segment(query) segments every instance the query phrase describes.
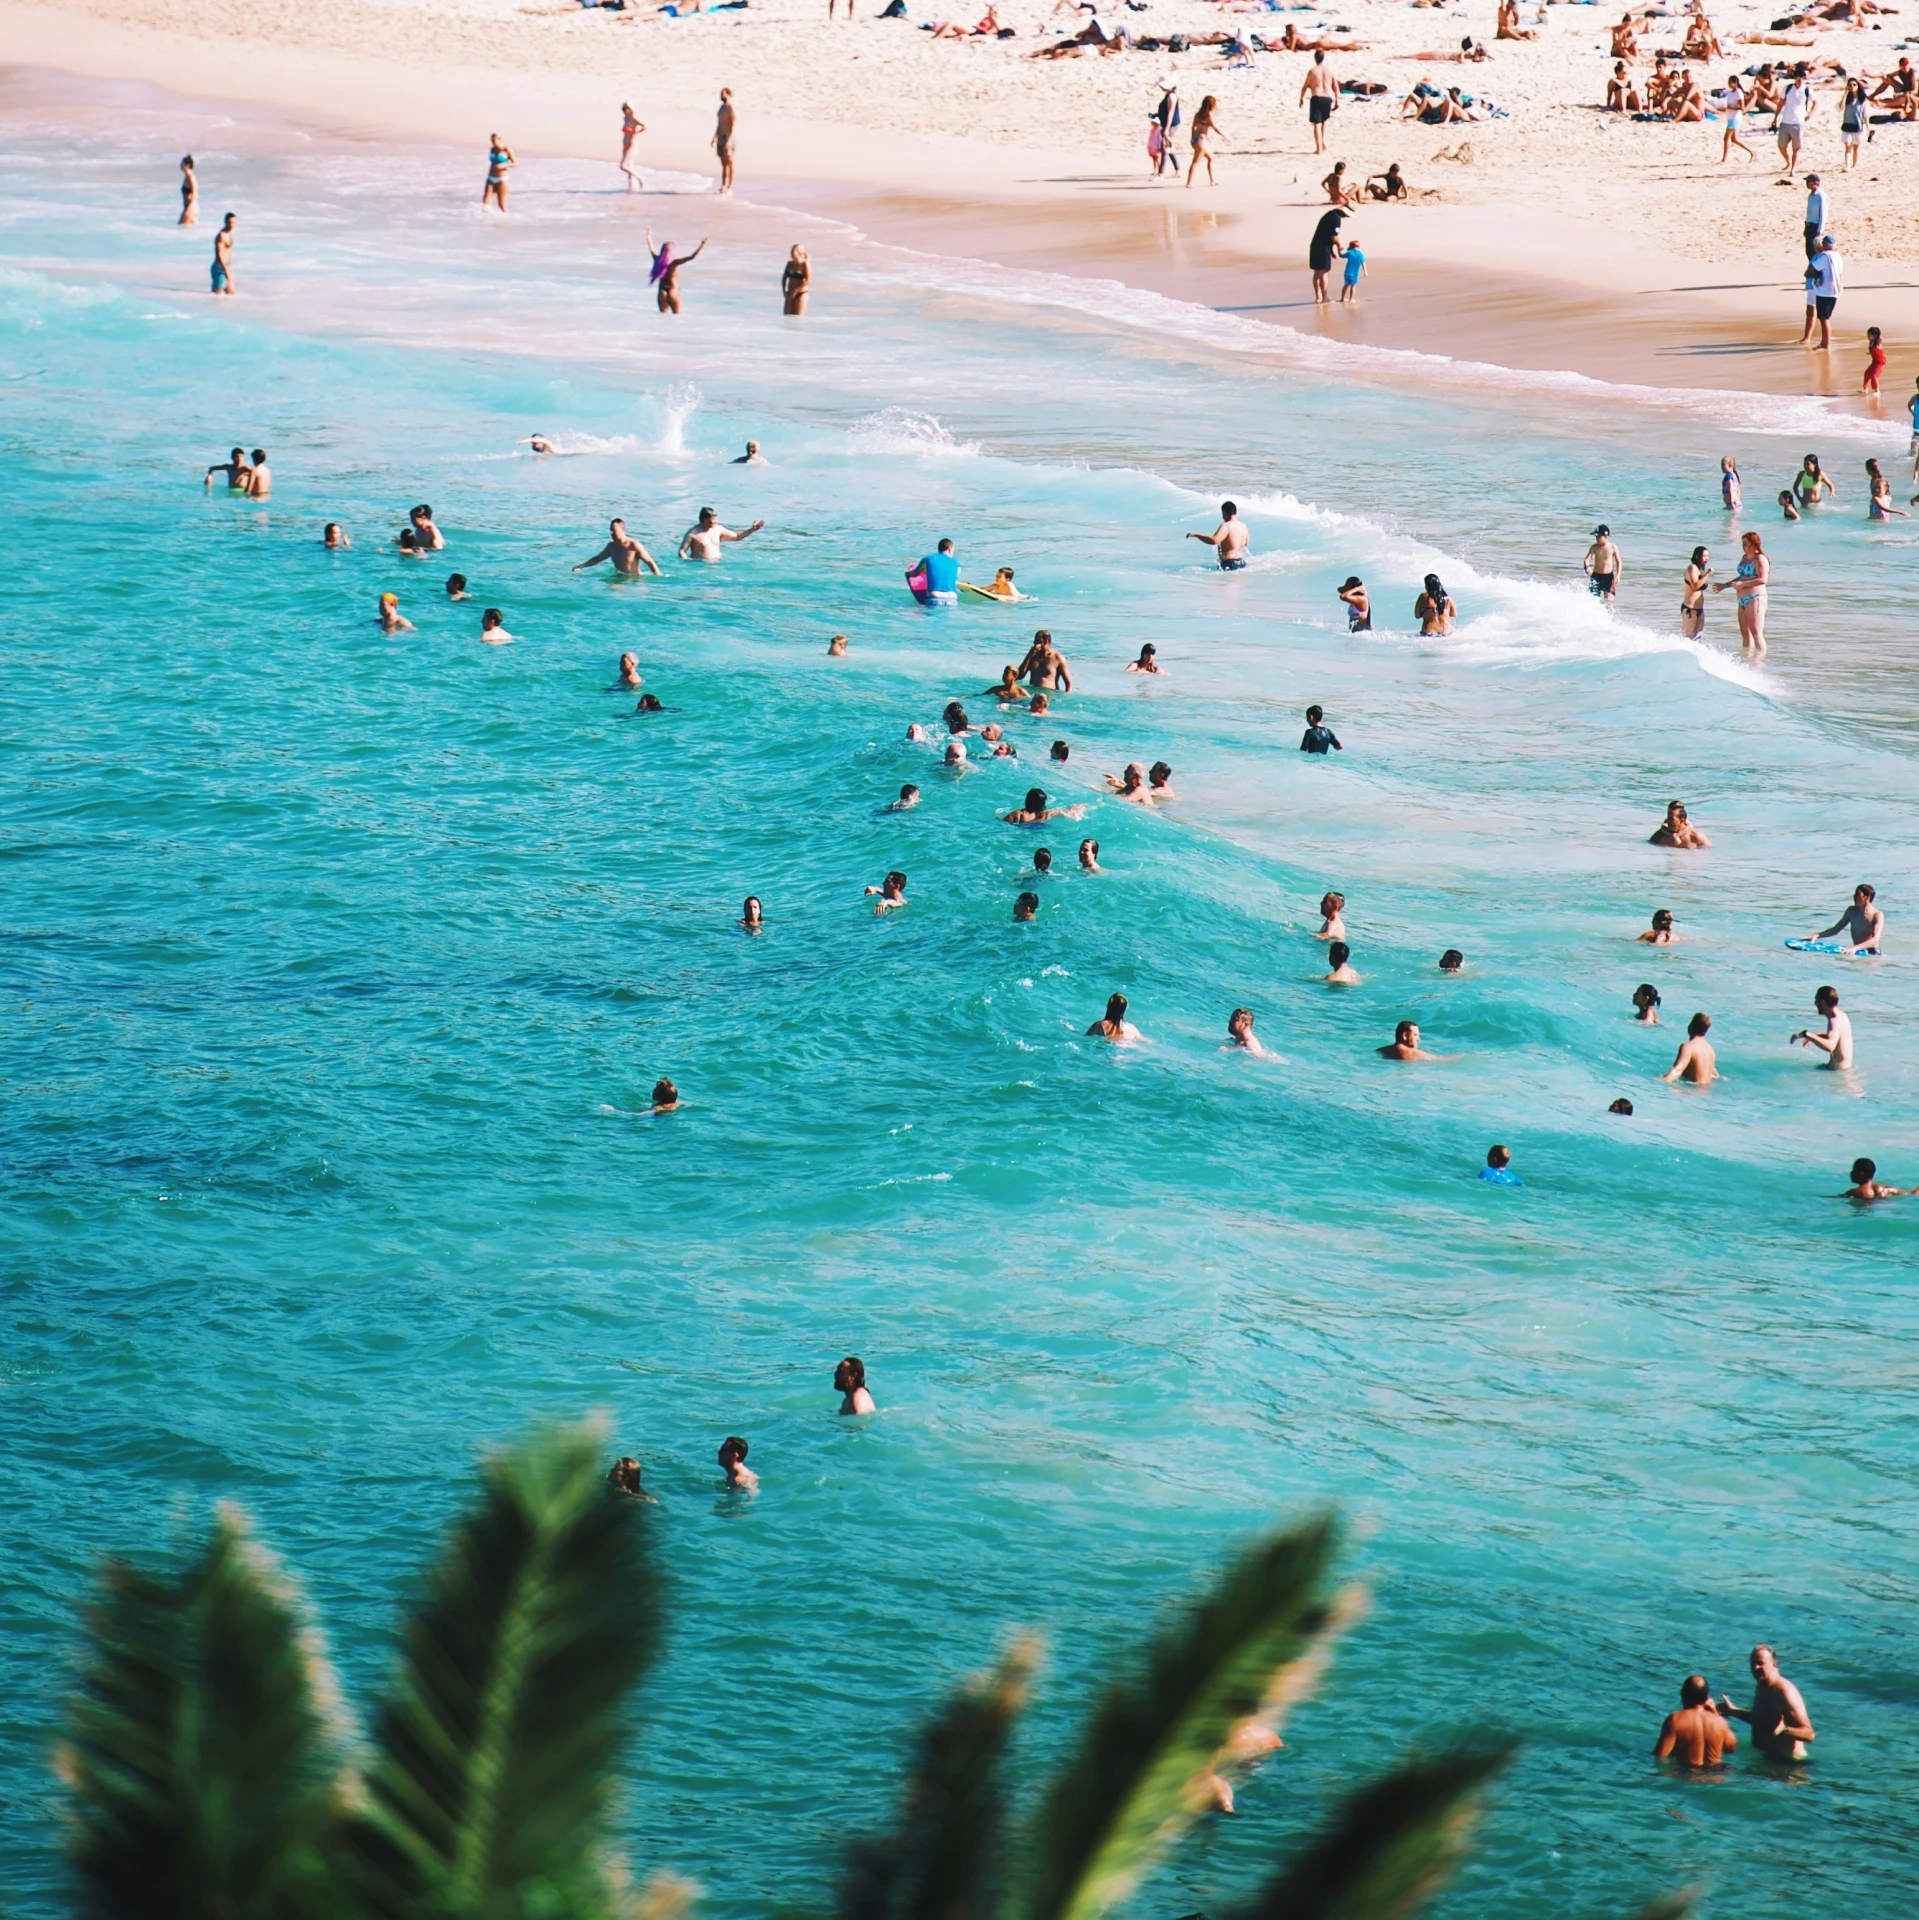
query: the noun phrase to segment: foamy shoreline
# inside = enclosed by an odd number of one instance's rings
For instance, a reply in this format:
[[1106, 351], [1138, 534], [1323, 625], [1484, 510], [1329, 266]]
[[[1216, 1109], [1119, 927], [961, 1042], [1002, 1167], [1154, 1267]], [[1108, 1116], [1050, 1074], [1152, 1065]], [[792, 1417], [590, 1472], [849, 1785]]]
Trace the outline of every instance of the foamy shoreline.
[[[1576, 104], [1607, 69], [1598, 11], [1554, 6], [1540, 42], [1501, 46], [1486, 65], [1425, 68], [1394, 53], [1489, 31], [1489, 6], [1424, 10], [1373, 0], [1343, 10], [1370, 49], [1335, 64], [1400, 88], [1424, 71], [1511, 104], [1512, 117], [1460, 128], [1422, 128], [1360, 103], [1337, 115], [1327, 161], [1314, 159], [1295, 95], [1308, 56], [1264, 55], [1254, 72], [1221, 72], [1216, 50], [1031, 61], [1043, 13], [1004, 12], [1019, 40], [957, 44], [871, 17], [827, 31], [810, 0], [759, 0], [746, 12], [681, 22], [482, 0], [404, 15], [366, 0], [240, 6], [232, 0], [156, 0], [134, 26], [97, 0], [0, 0], [0, 41], [10, 62], [248, 106], [336, 138], [478, 141], [498, 126], [529, 164], [546, 154], [614, 160], [622, 98], [646, 119], [641, 165], [711, 175], [711, 101], [729, 84], [741, 109], [741, 194], [825, 217], [924, 252], [1103, 280], [1352, 344], [1640, 385], [1854, 396], [1865, 324], [1883, 326], [1892, 349], [1885, 418], [1894, 419], [1911, 376], [1900, 342], [1919, 338], [1919, 290], [1873, 260], [1919, 255], [1919, 127], [1885, 129], [1860, 173], [1837, 180], [1837, 132], [1815, 124], [1807, 163], [1826, 167], [1851, 273], [1831, 356], [1796, 350], [1798, 200], [1765, 162], [1717, 169], [1718, 128], [1623, 124]], [[1316, 182], [1336, 155], [1360, 178], [1396, 158], [1425, 198], [1359, 214], [1373, 276], [1358, 312], [1314, 314], [1302, 266], [1306, 237], [1325, 204]], [[1135, 138], [1165, 72], [1177, 75], [1189, 117], [1202, 91], [1218, 92], [1227, 138], [1215, 190], [1152, 181]], [[1201, 0], [1155, 0], [1134, 31], [1217, 30], [1223, 14]], [[1887, 34], [1835, 33], [1831, 45], [1894, 57]], [[1719, 17], [1725, 35], [1765, 10], [1746, 6]], [[1254, 13], [1250, 29], [1277, 36], [1287, 16]], [[1467, 142], [1471, 163], [1434, 161]]]

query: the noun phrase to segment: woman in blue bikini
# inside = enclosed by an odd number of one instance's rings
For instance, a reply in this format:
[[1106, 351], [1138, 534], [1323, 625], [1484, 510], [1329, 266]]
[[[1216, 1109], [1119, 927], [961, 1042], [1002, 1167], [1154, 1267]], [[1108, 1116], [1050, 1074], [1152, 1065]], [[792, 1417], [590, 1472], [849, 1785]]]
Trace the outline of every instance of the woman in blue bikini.
[[483, 188], [482, 207], [492, 200], [503, 214], [507, 207], [507, 173], [516, 163], [515, 156], [495, 132], [489, 136], [490, 147], [487, 178]]
[[1736, 615], [1743, 650], [1762, 655], [1766, 650], [1764, 627], [1769, 577], [1769, 561], [1763, 550], [1760, 534], [1753, 530], [1742, 534], [1742, 556], [1733, 580], [1714, 583], [1714, 592], [1725, 591], [1729, 586], [1737, 589]]

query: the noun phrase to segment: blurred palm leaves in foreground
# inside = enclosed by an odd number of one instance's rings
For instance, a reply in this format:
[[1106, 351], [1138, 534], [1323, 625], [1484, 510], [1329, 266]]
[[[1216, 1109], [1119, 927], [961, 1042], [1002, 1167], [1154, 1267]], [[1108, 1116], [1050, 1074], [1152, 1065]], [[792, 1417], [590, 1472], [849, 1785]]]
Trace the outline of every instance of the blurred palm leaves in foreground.
[[[69, 1790], [76, 1911], [92, 1920], [669, 1920], [691, 1893], [663, 1876], [636, 1891], [612, 1834], [615, 1776], [636, 1686], [660, 1649], [662, 1609], [645, 1505], [607, 1487], [594, 1431], [549, 1432], [483, 1466], [479, 1500], [449, 1538], [404, 1621], [395, 1669], [362, 1743], [343, 1714], [320, 1641], [284, 1574], [229, 1507], [191, 1563], [168, 1574], [109, 1564], [88, 1617], [84, 1662], [58, 1765]], [[839, 1920], [1096, 1920], [1120, 1907], [1192, 1824], [1229, 1792], [1224, 1777], [1240, 1759], [1268, 1748], [1287, 1708], [1311, 1688], [1356, 1603], [1329, 1588], [1335, 1529], [1323, 1518], [1256, 1540], [1110, 1684], [1054, 1781], [1024, 1814], [1009, 1804], [1004, 1766], [1037, 1659], [1026, 1640], [957, 1692], [920, 1735], [893, 1825], [850, 1846], [833, 1900]], [[1474, 1743], [1415, 1759], [1356, 1793], [1232, 1920], [1396, 1920], [1423, 1905], [1463, 1855], [1480, 1794], [1508, 1757], [1503, 1744]], [[1659, 1905], [1661, 1920], [1684, 1914], [1684, 1900]]]

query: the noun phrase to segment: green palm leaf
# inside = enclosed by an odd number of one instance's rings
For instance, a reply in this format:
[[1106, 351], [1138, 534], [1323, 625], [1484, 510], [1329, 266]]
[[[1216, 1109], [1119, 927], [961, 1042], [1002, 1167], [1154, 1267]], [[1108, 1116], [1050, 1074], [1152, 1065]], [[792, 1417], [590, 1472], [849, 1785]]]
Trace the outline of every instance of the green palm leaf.
[[984, 1920], [993, 1909], [995, 1869], [1003, 1835], [1004, 1803], [1001, 1769], [1011, 1730], [1023, 1706], [1037, 1651], [1032, 1641], [1020, 1641], [992, 1671], [962, 1686], [920, 1737], [898, 1820], [889, 1834], [850, 1845], [838, 1892], [838, 1920]]
[[1093, 1715], [1077, 1752], [1049, 1790], [1030, 1837], [1026, 1887], [1016, 1906], [1022, 1920], [1092, 1920], [1124, 1899], [1151, 1864], [1205, 1806], [1205, 1776], [1234, 1725], [1259, 1710], [1271, 1722], [1315, 1677], [1331, 1635], [1345, 1617], [1321, 1592], [1336, 1540], [1333, 1520], [1326, 1516], [1263, 1538], [1242, 1551], [1206, 1596], [1158, 1635], [1139, 1680], [1111, 1688]]
[[1444, 1884], [1465, 1852], [1482, 1790], [1511, 1757], [1511, 1745], [1464, 1745], [1428, 1760], [1413, 1761], [1354, 1794], [1307, 1851], [1236, 1915], [1234, 1920], [1405, 1920]]
[[399, 1667], [376, 1726], [376, 1753], [366, 1780], [366, 1805], [348, 1835], [359, 1888], [370, 1912], [398, 1920], [430, 1915], [496, 1920], [602, 1913], [622, 1902], [606, 1836], [613, 1763], [629, 1729], [630, 1692], [658, 1650], [660, 1605], [641, 1504], [605, 1485], [596, 1434], [584, 1429], [546, 1434], [485, 1464], [481, 1505], [456, 1529], [404, 1629]]
[[102, 1569], [99, 1598], [89, 1613], [79, 1692], [56, 1764], [73, 1797], [70, 1853], [85, 1913], [106, 1920], [175, 1920], [184, 1913], [212, 1913], [238, 1920], [273, 1920], [308, 1907], [320, 1877], [322, 1829], [339, 1804], [339, 1740], [333, 1684], [320, 1646], [290, 1585], [270, 1555], [250, 1538], [240, 1510], [222, 1506], [206, 1549], [177, 1575], [147, 1571], [119, 1561]]

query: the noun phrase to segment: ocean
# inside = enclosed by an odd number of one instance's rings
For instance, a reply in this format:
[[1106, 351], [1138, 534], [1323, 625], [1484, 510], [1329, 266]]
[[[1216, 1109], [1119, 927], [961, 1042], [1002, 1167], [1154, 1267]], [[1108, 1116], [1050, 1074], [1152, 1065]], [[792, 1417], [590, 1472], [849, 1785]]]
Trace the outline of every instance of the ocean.
[[[0, 118], [0, 516], [4, 1065], [0, 1287], [0, 1905], [36, 1917], [61, 1904], [52, 1741], [91, 1568], [193, 1538], [216, 1499], [241, 1501], [322, 1613], [350, 1695], [365, 1703], [389, 1659], [396, 1601], [491, 1445], [596, 1409], [655, 1491], [675, 1610], [622, 1807], [635, 1862], [691, 1876], [722, 1920], [825, 1897], [844, 1836], [883, 1820], [917, 1720], [1020, 1625], [1049, 1644], [1021, 1767], [1035, 1781], [1155, 1615], [1257, 1528], [1330, 1503], [1373, 1607], [1277, 1754], [1138, 1900], [1160, 1915], [1220, 1911], [1348, 1787], [1401, 1751], [1479, 1726], [1525, 1739], [1442, 1913], [1622, 1914], [1660, 1888], [1705, 1883], [1710, 1913], [1892, 1912], [1915, 1875], [1913, 1274], [1919, 1204], [1840, 1201], [1855, 1154], [1919, 1186], [1919, 982], [1905, 940], [1919, 875], [1911, 523], [1867, 524], [1863, 458], [1903, 477], [1904, 433], [1814, 400], [1629, 388], [1324, 345], [1155, 295], [916, 254], [681, 177], [629, 199], [611, 165], [527, 161], [505, 221], [479, 211], [479, 156], [334, 144], [130, 90], [83, 114], [15, 83]], [[1820, 1731], [1808, 1765], [1680, 1781], [1647, 1758], [1688, 1671], [1744, 1698], [1746, 1650], [1769, 1640]], [[1741, 663], [1727, 595], [1696, 644], [1677, 636], [1678, 573], [1695, 542], [1737, 559], [1717, 480], [1731, 452], [1774, 565], [1768, 660]], [[1044, 625], [1071, 662], [1074, 692], [957, 775], [906, 731], [983, 692]], [[943, 534], [972, 580], [1010, 564], [1031, 606], [920, 610], [901, 574]], [[1889, 913], [1884, 959], [1792, 954], [1864, 880]], [[1830, 980], [1856, 1023], [1859, 1067], [1833, 1075], [1787, 1040]], [[1710, 1011], [1724, 1080], [1705, 1092], [1659, 1082], [1693, 1010]], [[670, 320], [646, 295], [645, 227], [702, 255]], [[622, 513], [666, 577], [572, 574]], [[711, 569], [672, 556], [704, 504], [759, 532]], [[1230, 496], [1253, 531], [1252, 566], [1224, 577], [1195, 542]], [[1765, 504], [1815, 450], [1839, 499], [1793, 527]], [[234, 442], [270, 451], [270, 503], [201, 487]], [[1616, 611], [1585, 594], [1579, 557], [1604, 519], [1627, 557]], [[1165, 758], [1179, 799], [1153, 812], [1113, 800], [1104, 774]], [[1317, 901], [1340, 890], [1360, 985], [1327, 987]], [[842, 1353], [862, 1355], [880, 1415], [842, 1423], [829, 1382]], [[778, 266], [794, 239], [815, 253], [813, 311], [780, 317]], [[238, 299], [206, 295], [213, 226], [239, 211]], [[1410, 606], [1432, 570], [1460, 605], [1455, 634], [1420, 640]], [[1024, 829], [998, 820], [1035, 783], [1087, 815]], [[1646, 837], [1677, 796], [1715, 845], [1673, 854]], [[720, 1494], [714, 1448], [747, 1435], [759, 1498]], [[1116, 1049], [1084, 1035], [1117, 990], [1146, 1040]], [[202, 225], [174, 229], [176, 158], [200, 156]], [[424, 500], [449, 545], [409, 562], [393, 537]], [[1246, 1005], [1274, 1061], [1223, 1050], [1227, 1014]], [[1366, 579], [1376, 631], [1349, 636], [1335, 587]], [[1322, 704], [1344, 751], [1299, 754], [1306, 705]], [[1443, 1062], [1377, 1058], [1405, 1017]], [[898, 867], [910, 906], [877, 918], [862, 890]], [[1492, 1142], [1509, 1144], [1523, 1189], [1476, 1178]], [[630, 649], [661, 712], [612, 689]], [[480, 608], [499, 606], [516, 644], [480, 646]], [[1640, 981], [1661, 992], [1663, 1025], [1629, 1018]], [[1635, 943], [1662, 906], [1680, 942]], [[377, 630], [388, 589], [416, 630]]]

